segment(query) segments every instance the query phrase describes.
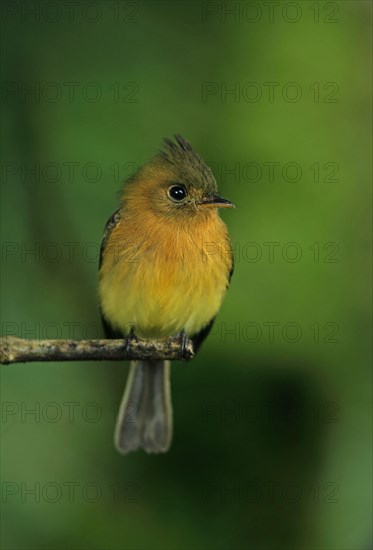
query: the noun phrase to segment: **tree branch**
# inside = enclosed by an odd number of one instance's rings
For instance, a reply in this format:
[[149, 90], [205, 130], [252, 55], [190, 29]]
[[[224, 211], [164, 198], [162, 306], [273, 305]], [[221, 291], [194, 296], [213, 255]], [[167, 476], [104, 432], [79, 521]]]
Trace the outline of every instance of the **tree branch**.
[[190, 359], [194, 356], [193, 343], [189, 340], [183, 340], [182, 338], [144, 339], [131, 338], [127, 340], [109, 340], [105, 339], [89, 340], [29, 340], [11, 336], [0, 338], [0, 364], [37, 361], [70, 361], [93, 360], [161, 360]]

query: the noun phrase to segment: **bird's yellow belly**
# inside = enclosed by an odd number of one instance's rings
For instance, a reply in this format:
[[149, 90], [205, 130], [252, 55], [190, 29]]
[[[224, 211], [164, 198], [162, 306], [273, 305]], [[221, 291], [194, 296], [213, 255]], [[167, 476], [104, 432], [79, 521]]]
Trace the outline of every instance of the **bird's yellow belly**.
[[161, 257], [160, 261], [155, 257], [140, 258], [134, 262], [129, 262], [125, 267], [121, 264], [107, 272], [100, 285], [101, 306], [105, 316], [115, 328], [119, 329], [124, 334], [128, 334], [133, 326], [136, 335], [144, 338], [171, 336], [183, 330], [190, 336], [198, 332], [217, 314], [224, 296], [228, 280], [228, 271], [227, 266], [218, 255], [201, 260], [201, 255], [197, 255], [186, 263], [183, 257], [169, 258]]

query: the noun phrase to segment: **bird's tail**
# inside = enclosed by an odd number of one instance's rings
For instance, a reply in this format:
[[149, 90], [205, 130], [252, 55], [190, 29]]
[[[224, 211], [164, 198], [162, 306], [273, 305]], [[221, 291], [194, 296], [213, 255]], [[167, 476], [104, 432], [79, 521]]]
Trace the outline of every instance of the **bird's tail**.
[[119, 452], [124, 454], [142, 447], [147, 453], [158, 453], [165, 452], [169, 449], [172, 438], [172, 409], [170, 385], [170, 361], [133, 361], [130, 366], [130, 370], [118, 417], [115, 433], [115, 445]]

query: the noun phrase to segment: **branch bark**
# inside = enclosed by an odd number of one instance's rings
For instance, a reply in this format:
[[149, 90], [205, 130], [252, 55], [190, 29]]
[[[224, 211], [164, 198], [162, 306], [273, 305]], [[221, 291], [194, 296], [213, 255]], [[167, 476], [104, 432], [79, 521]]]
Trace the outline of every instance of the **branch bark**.
[[11, 336], [0, 338], [0, 364], [39, 361], [43, 362], [50, 361], [113, 360], [163, 360], [190, 359], [194, 356], [193, 344], [190, 340], [178, 338], [148, 339], [110, 340], [106, 339], [88, 340], [29, 340]]

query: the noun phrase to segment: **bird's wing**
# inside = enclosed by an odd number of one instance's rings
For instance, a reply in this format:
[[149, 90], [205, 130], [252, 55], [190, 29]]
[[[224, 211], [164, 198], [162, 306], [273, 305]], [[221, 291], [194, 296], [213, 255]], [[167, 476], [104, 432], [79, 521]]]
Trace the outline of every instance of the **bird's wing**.
[[[121, 219], [120, 210], [115, 211], [105, 224], [103, 236], [101, 245], [100, 249], [99, 268], [100, 269], [103, 261], [103, 257], [106, 245], [109, 239], [110, 235], [112, 231], [117, 225]], [[104, 316], [102, 311], [100, 307], [100, 312], [102, 323], [104, 330], [106, 338], [113, 339], [119, 338], [123, 338], [123, 336], [118, 330], [114, 329], [108, 321]]]
[[234, 263], [234, 259], [233, 250], [232, 253], [232, 265], [229, 273], [228, 280], [228, 284], [227, 286], [228, 288], [231, 281], [231, 279], [233, 275], [235, 266]]
[[120, 210], [118, 208], [112, 215], [108, 220], [105, 225], [104, 230], [102, 241], [100, 249], [99, 265], [99, 269], [100, 269], [102, 264], [103, 256], [107, 242], [113, 229], [114, 229], [120, 220], [121, 218], [120, 214]]
[[193, 348], [195, 354], [198, 350], [210, 332], [212, 328], [213, 324], [215, 320], [215, 317], [197, 333], [192, 336], [191, 339], [193, 343]]

